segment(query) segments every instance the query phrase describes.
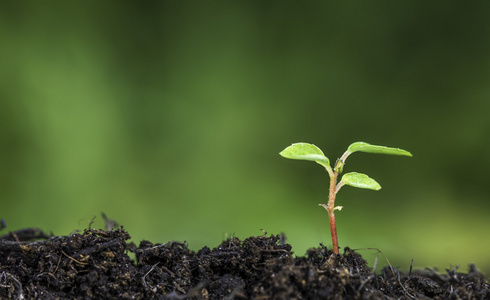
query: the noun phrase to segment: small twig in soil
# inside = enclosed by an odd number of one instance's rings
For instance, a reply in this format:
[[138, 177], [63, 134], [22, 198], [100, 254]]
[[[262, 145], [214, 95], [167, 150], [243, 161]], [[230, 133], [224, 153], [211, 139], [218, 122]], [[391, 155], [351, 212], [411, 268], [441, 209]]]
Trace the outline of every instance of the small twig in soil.
[[57, 265], [53, 273], [52, 272], [53, 276], [57, 271], [59, 267], [61, 261], [61, 257], [62, 257], [60, 254]]
[[63, 250], [60, 251], [67, 257], [73, 261], [79, 264], [84, 265], [88, 265], [88, 263], [79, 261], [65, 253]]
[[150, 269], [142, 278], [142, 282], [145, 287], [145, 288], [149, 288], [148, 287], [153, 290], [153, 286], [152, 288], [151, 285], [146, 283], [146, 277], [149, 273], [153, 271], [155, 267], [160, 263], [158, 261], [157, 263], [153, 265]]
[[121, 240], [124, 240], [124, 237], [117, 237], [107, 242], [100, 244], [98, 244], [89, 248], [83, 250], [78, 254], [83, 255], [89, 255], [95, 252], [106, 249], [118, 244]]
[[359, 294], [366, 283], [367, 283], [374, 278], [375, 278], [375, 275], [374, 274], [370, 274], [372, 275], [368, 276], [368, 278], [362, 282], [362, 283], [359, 287], [357, 291]]
[[400, 275], [398, 272], [398, 275], [396, 279], [397, 279], [397, 281], [402, 288], [405, 294], [409, 296], [410, 298], [415, 299], [416, 297], [412, 295], [406, 290], [405, 286], [401, 283], [400, 279]]
[[284, 249], [272, 249], [270, 250], [264, 249], [259, 250], [262, 252], [271, 252], [269, 253], [278, 252], [282, 252], [288, 254], [289, 254], [289, 251], [288, 251]]
[[96, 216], [94, 216], [91, 220], [88, 225], [88, 229], [91, 230], [92, 228], [90, 227], [94, 224]]
[[[23, 293], [22, 290], [22, 285], [19, 280], [18, 281], [16, 277], [11, 274], [6, 272], [2, 272], [0, 275], [0, 278], [2, 282], [5, 282], [7, 279], [7, 277], [17, 284], [19, 290], [18, 299], [24, 299]], [[3, 284], [0, 286], [5, 287], [9, 287], [9, 285], [3, 285]]]
[[161, 266], [161, 268], [173, 277], [175, 277], [175, 274], [166, 267], [165, 266]]
[[374, 275], [376, 272], [378, 261], [378, 256], [376, 256], [375, 259], [373, 266], [373, 271], [372, 271]]
[[167, 243], [163, 243], [165, 244], [162, 244], [151, 247], [143, 249], [137, 249], [136, 252], [143, 252], [158, 248], [163, 247], [167, 245]]

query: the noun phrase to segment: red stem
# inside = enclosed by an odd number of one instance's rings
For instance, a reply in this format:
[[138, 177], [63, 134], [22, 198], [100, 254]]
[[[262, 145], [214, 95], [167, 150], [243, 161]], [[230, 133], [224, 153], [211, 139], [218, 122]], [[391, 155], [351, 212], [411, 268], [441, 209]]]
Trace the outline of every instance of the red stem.
[[336, 187], [338, 172], [334, 170], [333, 175], [330, 179], [329, 199], [328, 204], [328, 209], [327, 209], [329, 217], [331, 235], [333, 247], [333, 250], [335, 254], [339, 254], [338, 240], [336, 226], [335, 216], [334, 212], [336, 192]]

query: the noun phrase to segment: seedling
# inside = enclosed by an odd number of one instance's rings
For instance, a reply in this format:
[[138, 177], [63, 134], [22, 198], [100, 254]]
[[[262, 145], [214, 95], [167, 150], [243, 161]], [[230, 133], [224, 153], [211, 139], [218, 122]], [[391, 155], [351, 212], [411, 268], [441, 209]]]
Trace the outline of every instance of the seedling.
[[401, 149], [374, 145], [362, 142], [355, 142], [349, 146], [346, 152], [337, 160], [333, 169], [330, 166], [330, 161], [316, 145], [305, 143], [295, 143], [283, 150], [280, 155], [286, 158], [300, 160], [313, 161], [323, 166], [329, 174], [330, 179], [330, 183], [328, 204], [318, 204], [327, 210], [329, 217], [330, 226], [333, 248], [334, 253], [339, 254], [337, 232], [335, 218], [335, 210], [341, 210], [343, 206], [335, 206], [335, 201], [336, 195], [344, 185], [348, 185], [359, 188], [375, 190], [381, 189], [381, 187], [375, 180], [364, 174], [353, 172], [344, 174], [341, 180], [337, 184], [337, 177], [343, 170], [347, 157], [354, 152], [360, 152], [395, 155], [412, 156], [410, 152]]

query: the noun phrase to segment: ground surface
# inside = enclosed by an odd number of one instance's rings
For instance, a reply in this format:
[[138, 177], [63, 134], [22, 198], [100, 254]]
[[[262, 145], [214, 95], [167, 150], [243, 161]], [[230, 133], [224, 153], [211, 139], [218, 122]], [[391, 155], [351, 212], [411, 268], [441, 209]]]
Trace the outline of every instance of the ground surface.
[[[0, 237], [0, 298], [5, 299], [490, 299], [490, 285], [483, 275], [472, 265], [468, 274], [457, 273], [455, 269], [440, 274], [430, 270], [402, 274], [388, 266], [375, 275], [360, 255], [348, 249], [341, 255], [335, 255], [324, 247], [309, 250], [304, 257], [295, 257], [291, 251], [291, 246], [283, 242], [280, 235], [251, 237], [242, 241], [237, 238], [228, 239], [214, 249], [205, 247], [196, 252], [189, 250], [185, 244], [176, 242], [154, 244], [148, 241], [142, 241], [139, 246], [125, 242], [131, 237], [122, 227], [111, 231], [90, 229], [68, 236], [48, 236], [38, 229], [27, 229], [9, 233]], [[135, 253], [135, 261], [128, 256], [129, 251]]]

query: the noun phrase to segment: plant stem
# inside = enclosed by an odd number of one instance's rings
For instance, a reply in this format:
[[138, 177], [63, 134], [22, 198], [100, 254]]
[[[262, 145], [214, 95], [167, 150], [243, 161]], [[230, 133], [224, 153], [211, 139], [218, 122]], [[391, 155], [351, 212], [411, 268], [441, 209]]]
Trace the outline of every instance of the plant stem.
[[338, 240], [337, 233], [335, 217], [334, 211], [335, 203], [336, 191], [336, 187], [338, 172], [335, 170], [330, 178], [330, 185], [329, 194], [328, 209], [327, 209], [329, 217], [330, 228], [333, 248], [333, 250], [335, 254], [339, 254]]

